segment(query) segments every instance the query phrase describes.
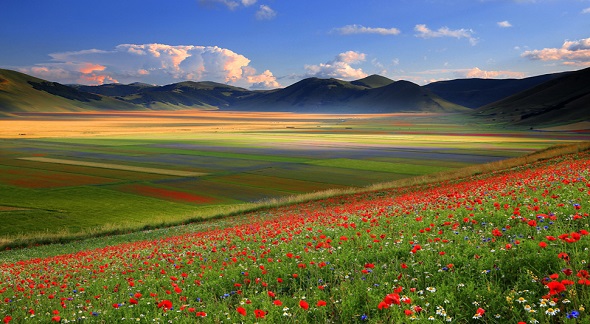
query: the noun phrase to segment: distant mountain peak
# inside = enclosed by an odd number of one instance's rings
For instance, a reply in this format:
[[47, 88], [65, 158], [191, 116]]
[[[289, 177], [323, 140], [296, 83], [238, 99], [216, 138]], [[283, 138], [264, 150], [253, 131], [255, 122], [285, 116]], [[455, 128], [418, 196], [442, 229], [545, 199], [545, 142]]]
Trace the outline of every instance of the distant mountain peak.
[[373, 74], [371, 75], [366, 77], [358, 80], [352, 81], [350, 83], [358, 86], [362, 86], [368, 88], [377, 88], [388, 85], [395, 82], [395, 81], [377, 74]]

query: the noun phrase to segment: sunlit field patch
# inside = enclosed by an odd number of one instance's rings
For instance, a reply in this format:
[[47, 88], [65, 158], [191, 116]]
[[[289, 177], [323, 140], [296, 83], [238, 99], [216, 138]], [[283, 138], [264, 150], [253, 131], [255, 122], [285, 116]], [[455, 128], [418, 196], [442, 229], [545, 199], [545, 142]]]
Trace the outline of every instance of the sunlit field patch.
[[330, 167], [354, 169], [372, 171], [377, 171], [413, 175], [418, 175], [443, 171], [450, 169], [448, 167], [440, 166], [430, 166], [414, 164], [400, 163], [394, 163], [377, 161], [346, 159], [330, 159], [328, 160], [317, 160], [309, 163], [311, 164]]
[[137, 172], [148, 173], [153, 173], [166, 175], [186, 177], [191, 176], [201, 176], [205, 173], [175, 170], [170, 170], [155, 168], [132, 166], [109, 163], [82, 161], [41, 157], [25, 157], [19, 159], [25, 160], [48, 163], [66, 164], [70, 165], [94, 167], [95, 168], [102, 168]]

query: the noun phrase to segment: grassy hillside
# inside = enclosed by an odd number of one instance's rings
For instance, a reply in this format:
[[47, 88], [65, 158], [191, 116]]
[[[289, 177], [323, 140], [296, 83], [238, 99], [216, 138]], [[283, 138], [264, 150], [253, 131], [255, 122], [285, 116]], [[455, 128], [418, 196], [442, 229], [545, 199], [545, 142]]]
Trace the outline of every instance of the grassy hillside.
[[136, 83], [131, 85], [111, 85], [105, 89], [98, 89], [94, 90], [93, 87], [85, 87], [85, 91], [98, 91], [104, 93], [118, 93], [116, 98], [154, 110], [204, 109], [211, 109], [226, 108], [229, 106], [241, 96], [249, 95], [251, 92], [245, 89], [208, 81], [200, 82], [185, 81], [178, 83], [162, 86], [148, 86]]
[[114, 83], [95, 86], [77, 85], [69, 85], [72, 87], [81, 91], [113, 97], [123, 97], [139, 93], [148, 90], [152, 88], [156, 88], [157, 86], [137, 82], [126, 85], [122, 84]]
[[381, 87], [386, 86], [396, 81], [394, 81], [388, 78], [378, 75], [374, 74], [364, 78], [357, 80], [349, 82], [354, 85], [363, 86], [367, 88], [377, 88]]
[[563, 74], [548, 74], [521, 79], [464, 79], [450, 80], [435, 82], [425, 85], [424, 87], [448, 101], [470, 108], [478, 108], [490, 103], [495, 102], [548, 81]]
[[6, 322], [14, 321], [115, 323], [123, 320], [184, 323], [204, 322], [367, 323], [447, 322], [462, 323], [587, 323], [589, 316], [585, 308], [590, 301], [590, 276], [587, 270], [589, 233], [585, 226], [588, 215], [587, 197], [590, 157], [587, 151], [568, 154], [562, 149], [551, 159], [530, 156], [514, 165], [497, 165], [476, 175], [447, 181], [377, 190], [238, 214], [230, 219], [185, 226], [158, 232], [146, 231], [125, 242], [118, 237], [60, 246], [3, 252], [0, 279], [0, 317]]
[[372, 76], [367, 78], [351, 82], [333, 79], [308, 78], [283, 89], [270, 92], [264, 92], [243, 99], [231, 107], [243, 110], [260, 111], [284, 111], [326, 113], [384, 113], [418, 111], [439, 112], [445, 111], [450, 112], [467, 111], [464, 107], [447, 102], [416, 84], [406, 81], [400, 81], [394, 82], [388, 79], [376, 76]]
[[11, 70], [0, 69], [0, 111], [5, 113], [16, 112], [65, 111], [104, 110], [138, 110], [138, 106], [108, 97], [95, 95], [79, 91], [73, 88], [56, 83], [50, 82]]
[[589, 120], [588, 108], [590, 104], [590, 67], [560, 76], [537, 86], [504, 99], [487, 105], [476, 110], [476, 115], [484, 117], [493, 122], [528, 126], [536, 128], [546, 126], [552, 126]]

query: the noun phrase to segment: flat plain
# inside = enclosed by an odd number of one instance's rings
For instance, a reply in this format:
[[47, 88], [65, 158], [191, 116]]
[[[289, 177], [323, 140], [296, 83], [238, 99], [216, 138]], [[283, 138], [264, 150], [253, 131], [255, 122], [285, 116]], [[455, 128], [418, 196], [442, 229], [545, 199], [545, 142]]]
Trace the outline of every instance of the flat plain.
[[0, 119], [0, 236], [9, 241], [15, 237], [60, 232], [104, 231], [110, 228], [131, 229], [162, 224], [179, 224], [185, 221], [216, 216], [238, 205], [246, 205], [275, 198], [349, 187], [364, 187], [375, 183], [392, 181], [520, 156], [554, 145], [589, 140], [590, 134], [575, 132], [547, 132], [499, 129], [476, 123], [464, 116], [432, 114], [342, 115], [189, 111], [180, 112], [48, 113], [23, 113], [16, 118]]

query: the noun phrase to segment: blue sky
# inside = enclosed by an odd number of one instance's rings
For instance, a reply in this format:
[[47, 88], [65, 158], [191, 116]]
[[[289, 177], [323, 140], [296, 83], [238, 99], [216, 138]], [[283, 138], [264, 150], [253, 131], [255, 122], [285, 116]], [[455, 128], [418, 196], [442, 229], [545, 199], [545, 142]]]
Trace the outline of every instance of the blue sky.
[[17, 70], [56, 82], [88, 84], [143, 82], [153, 84], [167, 84], [187, 80], [220, 82], [252, 89], [266, 89], [287, 86], [307, 77], [337, 78], [351, 81], [372, 74], [379, 74], [395, 80], [401, 79], [423, 84], [439, 80], [473, 77], [488, 78], [519, 78], [547, 73], [581, 69], [590, 66], [590, 0], [372, 0], [354, 1], [332, 0], [115, 0], [90, 1], [76, 0], [3, 0], [0, 12], [0, 67]]

